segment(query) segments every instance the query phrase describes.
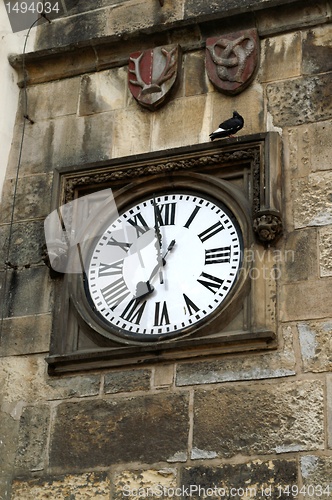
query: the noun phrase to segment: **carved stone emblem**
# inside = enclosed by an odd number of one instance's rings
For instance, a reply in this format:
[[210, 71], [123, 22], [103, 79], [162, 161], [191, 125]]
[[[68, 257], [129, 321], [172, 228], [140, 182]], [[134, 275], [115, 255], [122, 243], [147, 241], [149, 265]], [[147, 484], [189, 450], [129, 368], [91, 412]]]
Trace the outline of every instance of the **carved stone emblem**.
[[179, 65], [180, 67], [181, 52], [179, 44], [165, 47], [157, 47], [153, 49], [132, 53], [129, 58], [128, 70], [129, 88], [132, 94], [139, 104], [148, 108], [154, 110], [161, 105], [169, 94], [177, 78]]
[[227, 94], [234, 95], [239, 93], [247, 87], [251, 82], [258, 64], [259, 54], [259, 40], [256, 28], [227, 34], [220, 37], [213, 37], [206, 40], [206, 68], [209, 78], [218, 90]]

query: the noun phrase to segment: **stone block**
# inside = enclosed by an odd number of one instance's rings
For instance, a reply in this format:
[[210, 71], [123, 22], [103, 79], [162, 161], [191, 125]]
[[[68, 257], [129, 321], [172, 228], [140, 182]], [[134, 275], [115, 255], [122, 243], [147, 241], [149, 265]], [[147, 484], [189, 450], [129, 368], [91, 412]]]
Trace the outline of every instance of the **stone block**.
[[296, 228], [308, 226], [325, 226], [332, 223], [332, 172], [316, 172], [311, 174], [307, 177], [293, 181], [293, 196], [294, 224]]
[[[57, 153], [53, 150], [54, 120], [43, 120], [32, 124], [27, 122], [25, 126], [25, 132], [21, 155], [21, 160], [19, 170], [19, 177], [23, 177], [29, 175], [51, 172], [52, 168], [52, 156]], [[18, 122], [15, 126], [8, 165], [6, 174], [7, 178], [15, 178], [16, 176], [19, 158], [22, 133], [22, 124]]]
[[265, 36], [275, 33], [290, 31], [302, 27], [315, 26], [321, 23], [326, 23], [330, 16], [330, 9], [328, 3], [324, 1], [322, 2], [315, 2], [302, 4], [297, 2], [295, 5], [290, 5], [286, 4], [284, 8], [277, 7], [268, 9], [261, 11], [256, 14], [256, 21], [257, 27], [261, 36]]
[[323, 277], [328, 276], [332, 276], [332, 226], [327, 226], [319, 229], [319, 254], [320, 272], [320, 276]]
[[181, 476], [181, 487], [190, 494], [184, 498], [190, 498], [197, 500], [210, 498], [215, 499], [223, 499], [227, 500], [234, 499], [238, 500], [255, 498], [256, 499], [269, 498], [275, 500], [279, 499], [287, 500], [288, 496], [283, 493], [283, 489], [289, 485], [297, 484], [298, 480], [297, 467], [297, 462], [293, 460], [274, 459], [269, 461], [259, 459], [245, 463], [225, 464], [218, 466], [212, 466], [202, 465], [183, 468]]
[[89, 374], [73, 376], [51, 377], [46, 377], [46, 363], [44, 354], [31, 356], [11, 356], [0, 358], [0, 382], [2, 382], [2, 394], [4, 402], [11, 407], [17, 408], [16, 413], [20, 411], [20, 405], [25, 404], [35, 404], [62, 399], [90, 397], [99, 395], [100, 389], [100, 375], [96, 374]]
[[[233, 111], [236, 110], [244, 117], [244, 126], [237, 136], [259, 133], [266, 130], [266, 126], [264, 118], [264, 104], [263, 89], [256, 79], [244, 92], [234, 96], [226, 96], [216, 91], [210, 94], [211, 100], [203, 118], [205, 123], [210, 127], [209, 131], [201, 138], [200, 142], [207, 142], [209, 133], [216, 129], [219, 124], [226, 119], [232, 116]], [[211, 116], [211, 124], [208, 123], [208, 116]], [[202, 132], [206, 133], [203, 129]]]
[[304, 498], [328, 498], [331, 496], [332, 482], [332, 457], [326, 456], [307, 455], [300, 458], [301, 473], [304, 487], [306, 488]]
[[318, 277], [317, 232], [316, 228], [308, 228], [294, 231], [285, 236], [285, 252], [284, 250], [285, 257], [281, 262], [281, 274], [284, 281], [290, 282], [300, 281]]
[[7, 276], [7, 286], [5, 311], [8, 317], [21, 316], [28, 316], [34, 314], [44, 314], [50, 312], [52, 301], [52, 283], [49, 277], [49, 269], [45, 266], [15, 271], [9, 271]]
[[174, 374], [175, 368], [173, 364], [168, 364], [170, 365], [156, 365], [154, 369], [153, 382], [153, 387], [158, 388], [164, 388], [172, 386], [174, 382]]
[[183, 16], [183, 0], [170, 0], [166, 1], [161, 9], [160, 3], [153, 0], [134, 0], [117, 4], [111, 11], [107, 19], [107, 31], [109, 35], [116, 36], [147, 32], [152, 32], [159, 31], [181, 20]]
[[66, 166], [96, 162], [110, 159], [113, 139], [113, 124], [116, 117], [112, 112], [106, 112], [84, 117], [69, 116], [55, 120], [54, 145], [54, 149], [57, 153], [53, 155], [53, 168], [59, 168]]
[[279, 350], [263, 354], [255, 354], [239, 356], [232, 358], [229, 357], [217, 360], [198, 361], [180, 364], [177, 365], [176, 385], [181, 386], [206, 384], [244, 380], [251, 380], [271, 378], [290, 376], [295, 374], [295, 359], [293, 347], [293, 334], [291, 326], [283, 328], [283, 339]]
[[184, 58], [184, 90], [185, 96], [190, 96], [208, 93], [209, 89], [211, 92], [213, 89], [212, 85], [207, 77], [205, 67], [205, 56], [204, 51], [188, 52]]
[[134, 106], [121, 110], [114, 111], [114, 117], [112, 157], [118, 157], [149, 152], [151, 147], [151, 133], [153, 121], [153, 114], [148, 110], [143, 108], [134, 102]]
[[98, 396], [100, 391], [100, 375], [86, 374], [77, 376], [53, 378], [49, 377], [46, 379], [44, 384], [42, 384], [41, 391], [44, 391], [44, 398], [51, 400], [89, 397], [94, 396]]
[[[92, 9], [88, 12], [79, 12], [74, 23], [71, 16], [60, 19], [48, 26], [40, 26], [37, 37], [35, 50], [43, 50], [67, 46], [83, 45], [92, 40], [102, 40], [107, 36], [110, 41], [124, 39], [131, 35], [160, 31], [182, 20], [183, 14], [183, 0], [168, 0], [161, 9], [160, 3], [153, 0], [133, 0], [122, 2], [117, 2], [96, 10]], [[83, 6], [83, 11], [87, 8]]]
[[306, 322], [298, 323], [297, 327], [298, 329], [303, 369], [306, 372], [317, 372], [332, 371], [332, 320], [324, 320], [326, 321]]
[[60, 500], [65, 499], [85, 500], [89, 499], [110, 500], [111, 485], [106, 472], [87, 472], [80, 475], [73, 475], [73, 474], [57, 476], [47, 476], [39, 478], [29, 479], [18, 478], [13, 481], [12, 486], [12, 493], [11, 500], [44, 500], [47, 498]]
[[[0, 498], [6, 498], [5, 493], [8, 489], [8, 480], [12, 473], [15, 456], [18, 437], [19, 420], [7, 410], [6, 405], [1, 404], [0, 409]], [[7, 480], [2, 483], [1, 479], [5, 479]]]
[[112, 110], [122, 108], [124, 107], [126, 101], [127, 83], [127, 68], [115, 68], [113, 69], [89, 75], [84, 75], [81, 80], [79, 104], [78, 112], [80, 116], [88, 115]]
[[158, 498], [165, 499], [171, 496], [167, 494], [170, 493], [177, 487], [177, 473], [176, 469], [168, 468], [162, 469], [141, 470], [129, 471], [122, 471], [114, 474], [114, 500], [123, 500], [123, 498], [127, 498], [131, 499], [138, 498]]
[[28, 406], [24, 408], [21, 416], [18, 443], [15, 461], [15, 469], [18, 474], [35, 471], [40, 471], [44, 469], [47, 458], [47, 444], [50, 420], [50, 408], [46, 405]]
[[31, 354], [41, 352], [48, 352], [49, 346], [52, 323], [52, 318], [50, 314], [45, 314], [43, 315], [23, 316], [21, 317], [4, 319], [3, 326], [1, 344], [1, 351], [3, 356], [9, 356], [27, 354]]
[[70, 16], [85, 12], [91, 11], [110, 5], [118, 4], [120, 2], [117, 0], [95, 0], [93, 4], [86, 2], [82, 2], [75, 0], [64, 0], [65, 6], [66, 4], [67, 15]]
[[[203, 0], [185, 0], [185, 11], [184, 18], [187, 19], [194, 17], [197, 22], [207, 18], [211, 18], [211, 16], [221, 18], [244, 13], [248, 14], [251, 11], [256, 11], [266, 7], [285, 4], [285, 0], [280, 0], [276, 2], [271, 0], [265, 0], [263, 5], [261, 1], [255, 0], [227, 0], [221, 4], [218, 2], [211, 2], [207, 3]], [[288, 0], [286, 4], [291, 4], [294, 0]]]
[[[187, 449], [188, 432], [189, 428], [188, 403], [188, 396], [181, 394], [162, 394], [126, 398], [63, 403], [58, 406], [51, 438], [50, 466], [73, 470], [81, 470], [87, 467], [105, 467], [121, 462], [140, 462], [151, 463], [164, 461], [179, 453], [184, 453]], [[62, 446], [65, 441], [67, 446]]]
[[332, 27], [327, 24], [321, 27], [310, 29], [305, 35], [303, 41], [303, 74], [314, 74], [332, 71]]
[[280, 127], [290, 127], [300, 125], [300, 124], [332, 119], [332, 103], [330, 97], [332, 90], [332, 72], [325, 74], [292, 79], [267, 84], [268, 111], [272, 114], [274, 125]]
[[65, 79], [33, 86], [28, 88], [28, 113], [31, 119], [36, 122], [56, 117], [67, 115], [76, 114], [77, 112], [80, 78], [78, 77]]
[[[51, 187], [53, 178], [52, 174], [41, 174], [24, 177], [18, 180], [16, 193], [14, 215], [14, 221], [19, 221], [41, 217], [45, 217], [49, 213], [51, 204], [50, 195]], [[15, 179], [7, 179], [4, 184], [4, 196], [2, 206], [1, 222], [9, 223], [11, 219]]]
[[310, 138], [310, 165], [312, 171], [327, 170], [331, 170], [332, 145], [330, 138], [330, 133], [332, 121], [325, 121], [321, 122], [315, 123], [312, 127]]
[[[311, 137], [310, 128], [315, 126], [312, 124], [304, 125], [290, 128], [283, 131], [284, 147], [285, 169], [284, 173], [289, 179], [289, 185], [292, 179], [307, 176], [311, 170]], [[292, 188], [287, 185], [287, 181], [285, 178], [284, 187], [285, 191], [289, 187], [290, 190]]]
[[107, 394], [113, 394], [123, 392], [130, 392], [142, 390], [150, 390], [151, 370], [146, 369], [137, 370], [115, 371], [105, 374], [104, 381], [104, 392]]
[[[0, 224], [0, 271], [4, 271], [5, 265], [5, 261], [7, 260], [8, 244], [9, 229], [9, 225], [5, 225], [1, 226]], [[1, 203], [0, 205], [0, 213], [1, 211]], [[1, 291], [1, 286], [0, 289]]]
[[170, 102], [157, 113], [153, 117], [151, 140], [153, 150], [160, 150], [208, 141], [208, 131], [202, 133], [202, 125], [208, 109], [206, 96], [198, 96], [188, 97], [184, 99], [177, 99]]
[[89, 41], [105, 36], [107, 33], [107, 17], [111, 13], [104, 10], [97, 10], [86, 14], [75, 16], [75, 23], [71, 16], [57, 20], [57, 22], [49, 24], [49, 23], [39, 26], [35, 44], [35, 51], [42, 50], [53, 49], [66, 46], [74, 45], [80, 42]]
[[262, 40], [261, 57], [261, 63], [259, 73], [259, 80], [262, 82], [267, 82], [286, 79], [300, 76], [301, 72], [301, 65], [302, 59], [301, 44], [302, 40], [300, 32], [295, 32], [274, 37], [270, 37]]
[[323, 384], [319, 381], [303, 381], [299, 382], [286, 382], [275, 384], [236, 385], [212, 390], [196, 390], [194, 397], [194, 423], [193, 450], [195, 459], [203, 458], [232, 457], [236, 455], [267, 454], [324, 449], [324, 395]]
[[[44, 224], [42, 221], [34, 221], [32, 222], [24, 222], [14, 223], [12, 226], [11, 243], [9, 255], [9, 260], [11, 264], [22, 268], [22, 267], [29, 268], [29, 267], [44, 264], [42, 259], [44, 251], [43, 247], [45, 243]], [[7, 242], [9, 235], [8, 233]]]
[[301, 321], [315, 319], [327, 318], [331, 316], [332, 304], [332, 296], [331, 294], [332, 278], [326, 278], [323, 280], [311, 280], [294, 283], [285, 284], [281, 289], [279, 304], [280, 316], [281, 321]]

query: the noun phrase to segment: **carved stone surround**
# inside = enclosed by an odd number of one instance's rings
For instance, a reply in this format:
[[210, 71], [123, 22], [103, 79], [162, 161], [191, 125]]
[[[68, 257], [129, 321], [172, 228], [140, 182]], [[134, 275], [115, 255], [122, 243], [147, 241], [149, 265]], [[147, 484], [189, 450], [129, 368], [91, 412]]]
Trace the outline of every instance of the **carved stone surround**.
[[[117, 159], [92, 165], [67, 167], [56, 171], [53, 194], [53, 209], [82, 195], [110, 187], [115, 194], [122, 188], [138, 181], [161, 178], [177, 172], [193, 172], [219, 178], [235, 186], [247, 199], [251, 212], [248, 216], [252, 223], [251, 231], [256, 240], [251, 246], [255, 251], [270, 252], [263, 245], [271, 246], [282, 234], [281, 207], [281, 142], [278, 133], [271, 132], [170, 150]], [[223, 326], [220, 331], [192, 339], [181, 339], [151, 347], [125, 346], [98, 338], [88, 325], [79, 319], [68, 290], [68, 276], [56, 280], [58, 302], [55, 309], [55, 324], [48, 361], [50, 373], [96, 367], [171, 359], [178, 359], [247, 349], [276, 348], [277, 321], [275, 307], [276, 283], [272, 276], [273, 261], [263, 258], [257, 264], [261, 271], [266, 265], [270, 274], [268, 279], [259, 278], [251, 281], [250, 290], [241, 304], [241, 309], [229, 324]]]

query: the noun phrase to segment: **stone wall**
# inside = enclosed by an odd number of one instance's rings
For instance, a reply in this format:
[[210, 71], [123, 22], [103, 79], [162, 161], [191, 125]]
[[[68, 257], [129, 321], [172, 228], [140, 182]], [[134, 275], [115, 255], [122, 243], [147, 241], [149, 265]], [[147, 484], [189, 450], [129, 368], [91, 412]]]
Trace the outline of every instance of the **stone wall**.
[[[114, 499], [146, 497], [213, 498], [289, 498], [291, 486], [299, 498], [327, 498], [332, 495], [332, 180], [330, 127], [332, 122], [332, 14], [330, 2], [231, 1], [213, 2], [166, 0], [162, 8], [157, 0], [99, 1], [95, 11], [79, 7], [90, 2], [65, 2], [64, 17], [38, 28], [34, 51], [27, 56], [29, 115], [35, 123], [27, 123], [13, 215], [13, 229], [8, 267], [4, 266], [11, 217], [23, 117], [19, 109], [0, 211], [1, 259], [0, 277], [4, 301], [0, 354], [0, 499]], [[126, 156], [207, 142], [209, 133], [235, 108], [246, 117], [241, 136], [277, 129], [283, 141], [283, 208], [284, 234], [275, 248], [280, 252], [278, 290], [279, 341], [277, 350], [231, 354], [201, 360], [82, 372], [74, 375], [48, 376], [46, 362], [52, 326], [54, 298], [60, 282], [51, 278], [43, 260], [43, 220], [51, 209], [51, 191], [54, 170]], [[261, 61], [255, 80], [243, 93], [231, 98], [216, 91], [206, 76], [204, 65], [204, 44], [207, 37], [256, 26], [260, 37]], [[127, 57], [132, 50], [177, 42], [184, 49], [179, 88], [167, 104], [155, 113], [140, 107], [127, 91]], [[10, 58], [22, 78], [20, 56]]]

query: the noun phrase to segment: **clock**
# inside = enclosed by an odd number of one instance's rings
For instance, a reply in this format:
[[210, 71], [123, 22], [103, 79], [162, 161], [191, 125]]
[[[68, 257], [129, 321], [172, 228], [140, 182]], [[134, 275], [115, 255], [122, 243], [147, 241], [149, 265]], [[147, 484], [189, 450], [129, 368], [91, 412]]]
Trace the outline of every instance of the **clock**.
[[218, 197], [210, 196], [207, 191], [187, 190], [182, 187], [177, 189], [160, 190], [142, 195], [122, 209], [116, 218], [105, 223], [101, 233], [91, 240], [87, 260], [84, 292], [89, 309], [99, 326], [99, 330], [123, 339], [141, 342], [150, 342], [184, 336], [196, 331], [224, 308], [237, 285], [241, 268], [244, 246], [241, 225], [229, 207]]

